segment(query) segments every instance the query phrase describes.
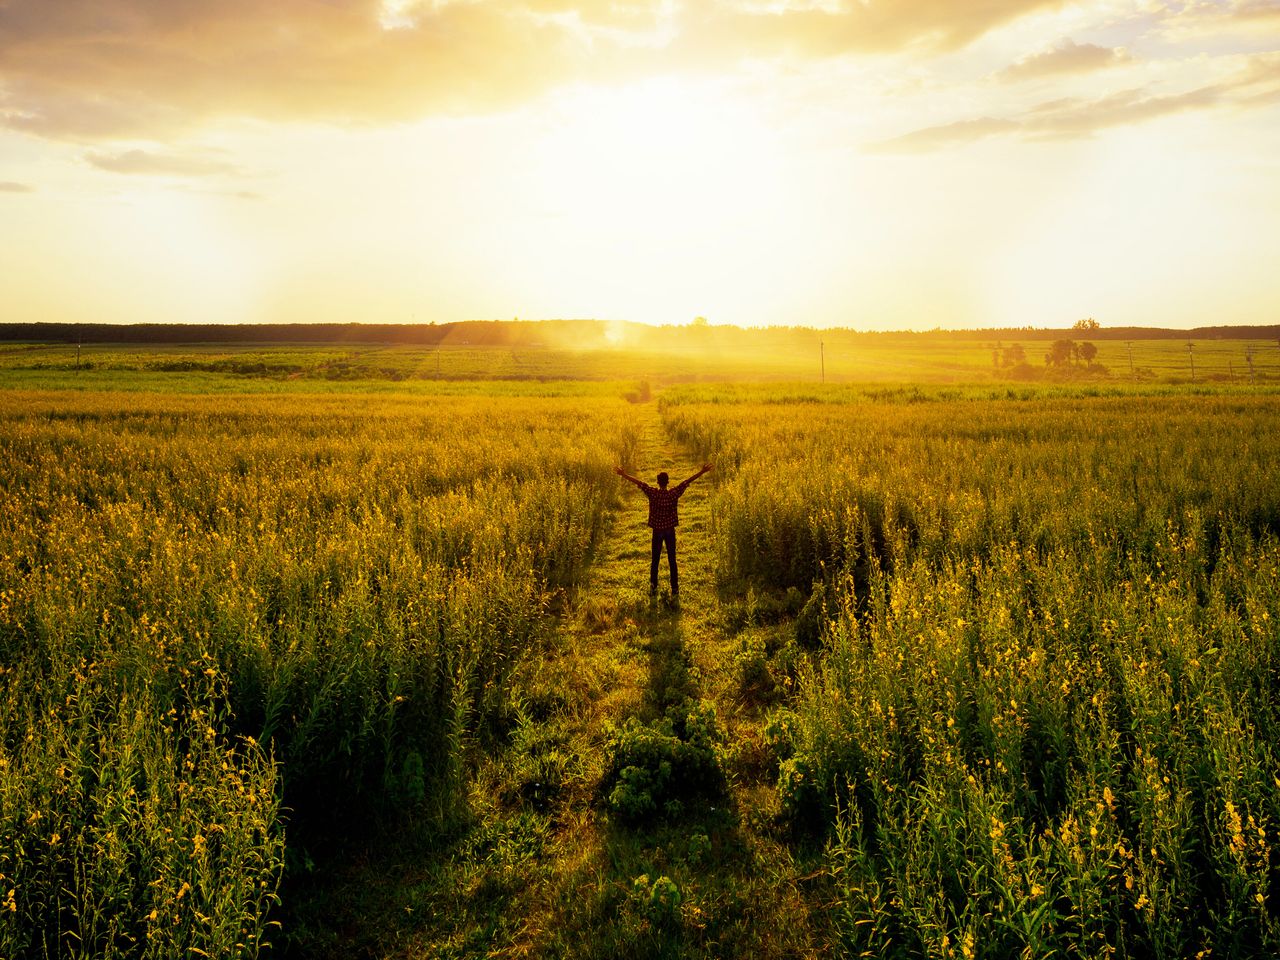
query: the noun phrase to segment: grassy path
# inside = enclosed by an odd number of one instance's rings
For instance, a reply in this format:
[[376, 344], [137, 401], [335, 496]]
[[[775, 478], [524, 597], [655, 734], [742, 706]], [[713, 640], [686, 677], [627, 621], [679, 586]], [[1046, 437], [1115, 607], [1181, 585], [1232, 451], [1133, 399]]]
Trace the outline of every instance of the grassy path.
[[[678, 545], [681, 603], [670, 598], [664, 557], [658, 597], [648, 596], [649, 535], [645, 498], [621, 478], [619, 506], [583, 584], [565, 602], [548, 649], [528, 658], [518, 679], [524, 705], [507, 743], [477, 772], [469, 798], [476, 819], [445, 852], [421, 856], [410, 841], [391, 861], [356, 868], [335, 898], [347, 930], [331, 948], [348, 956], [636, 958], [673, 957], [804, 957], [824, 954], [819, 876], [813, 864], [800, 863], [772, 825], [774, 775], [761, 732], [771, 697], [754, 686], [746, 648], [781, 643], [789, 626], [741, 628], [741, 601], [717, 595], [709, 512], [714, 473], [692, 484], [681, 500]], [[678, 703], [712, 703], [725, 739], [720, 761], [729, 787], [720, 797], [695, 804], [673, 818], [631, 828], [610, 814], [600, 781], [608, 765], [610, 738], [629, 716], [651, 724]], [[699, 466], [666, 435], [655, 403], [637, 406], [642, 435], [629, 471], [646, 479], [665, 469], [676, 484]]]

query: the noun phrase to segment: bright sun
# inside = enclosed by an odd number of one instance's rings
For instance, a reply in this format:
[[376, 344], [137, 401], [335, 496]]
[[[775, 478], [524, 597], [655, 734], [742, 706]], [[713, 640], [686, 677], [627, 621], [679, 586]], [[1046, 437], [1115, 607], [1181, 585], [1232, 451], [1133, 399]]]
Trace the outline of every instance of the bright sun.
[[776, 159], [776, 141], [750, 102], [733, 97], [713, 84], [664, 76], [620, 88], [584, 88], [560, 96], [552, 108], [553, 123], [537, 149], [537, 180], [546, 201], [561, 214], [595, 217], [604, 211], [638, 229], [703, 218], [724, 224], [747, 198], [758, 205]]
[[566, 309], [661, 322], [685, 322], [695, 314], [725, 312], [728, 305], [706, 300], [709, 289], [724, 285], [726, 269], [740, 276], [767, 228], [786, 208], [789, 199], [781, 146], [757, 103], [717, 82], [665, 76], [621, 87], [582, 87], [558, 95], [544, 107], [541, 131], [531, 146], [525, 204], [542, 212], [544, 223], [539, 267], [542, 276], [532, 281], [553, 297], [571, 289], [580, 299]]

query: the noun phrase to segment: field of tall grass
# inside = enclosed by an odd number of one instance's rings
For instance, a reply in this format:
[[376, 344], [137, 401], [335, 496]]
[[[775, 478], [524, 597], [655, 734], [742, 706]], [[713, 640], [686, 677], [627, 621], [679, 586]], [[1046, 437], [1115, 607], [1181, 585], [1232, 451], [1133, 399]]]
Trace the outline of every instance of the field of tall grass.
[[254, 956], [269, 936], [285, 859], [371, 823], [405, 817], [446, 825], [462, 804], [469, 744], [499, 733], [512, 715], [506, 676], [545, 631], [547, 601], [579, 574], [617, 489], [612, 466], [629, 455], [625, 402], [483, 398], [254, 398], [115, 393], [0, 393], [0, 956]]
[[727, 586], [800, 591], [810, 598], [796, 624], [795, 640], [809, 655], [787, 654], [794, 694], [771, 719], [780, 814], [797, 834], [824, 842], [843, 950], [865, 956], [1276, 956], [1280, 951], [1280, 490], [1274, 468], [1280, 449], [1276, 398], [1238, 393], [984, 399], [847, 395], [833, 398], [746, 388], [728, 396], [692, 390], [663, 397], [664, 421], [695, 453], [734, 469], [711, 505], [721, 578]]
[[[719, 590], [687, 641], [738, 652], [732, 670], [698, 649], [700, 696], [734, 707], [732, 725], [689, 713], [669, 729], [618, 718], [620, 737], [580, 743], [560, 728], [554, 749], [601, 750], [602, 778], [629, 784], [696, 746], [696, 776], [665, 826], [615, 790], [563, 822], [605, 822], [617, 838], [642, 846], [714, 796], [739, 837], [769, 836], [822, 867], [804, 886], [831, 955], [907, 957], [1280, 956], [1280, 510], [1278, 404], [1273, 386], [1242, 384], [712, 385], [669, 387], [648, 407], [649, 384], [359, 382], [317, 385], [216, 370], [159, 370], [144, 356], [144, 370], [12, 369], [0, 385], [0, 957], [248, 957], [289, 948], [281, 902], [314, 853], [360, 835], [462, 836], [478, 764], [538, 734], [514, 679], [590, 609], [607, 610], [611, 597], [577, 598], [619, 499], [615, 463], [632, 466], [642, 438], [663, 428], [690, 457], [712, 461], [707, 537]], [[675, 892], [643, 927], [677, 953], [693, 910]], [[689, 869], [737, 869], [727, 840], [698, 832]], [[680, 627], [680, 609], [655, 613], [637, 599], [618, 635]], [[579, 898], [580, 867], [544, 863], [546, 877], [566, 868], [564, 898]], [[720, 742], [759, 719], [761, 746]], [[658, 873], [643, 889], [651, 901], [675, 881]], [[710, 686], [730, 674], [743, 679], [743, 696]], [[568, 642], [607, 644], [613, 634], [578, 632]], [[564, 678], [565, 698], [598, 688]], [[626, 654], [603, 647], [588, 652], [603, 662]], [[567, 702], [566, 718], [597, 707]]]

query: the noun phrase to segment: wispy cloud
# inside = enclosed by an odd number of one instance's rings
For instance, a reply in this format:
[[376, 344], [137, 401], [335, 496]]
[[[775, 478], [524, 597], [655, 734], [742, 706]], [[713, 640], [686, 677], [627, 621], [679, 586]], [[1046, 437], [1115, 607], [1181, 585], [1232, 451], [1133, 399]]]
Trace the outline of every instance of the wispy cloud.
[[135, 149], [119, 153], [92, 152], [85, 154], [85, 160], [93, 166], [114, 173], [142, 175], [158, 175], [182, 177], [201, 177], [233, 175], [239, 172], [236, 166], [224, 160], [177, 154], [156, 153]]
[[1180, 94], [1167, 96], [1151, 95], [1140, 89], [1125, 90], [1098, 99], [1067, 103], [1055, 108], [1050, 105], [1042, 105], [1028, 114], [1022, 125], [1024, 132], [1035, 138], [1084, 138], [1106, 129], [1140, 123], [1166, 116], [1213, 107], [1222, 101], [1224, 91], [1217, 87], [1203, 87]]
[[1204, 85], [1178, 94], [1158, 94], [1142, 88], [1128, 89], [1096, 98], [1062, 98], [1038, 103], [1011, 117], [962, 120], [915, 130], [895, 138], [866, 146], [870, 152], [925, 152], [973, 142], [995, 135], [1013, 135], [1028, 140], [1087, 138], [1107, 129], [1146, 122], [1166, 116], [1219, 107], [1251, 107], [1280, 102], [1280, 55], [1268, 54], [1251, 58], [1248, 67], [1226, 82]]
[[272, 120], [316, 119], [364, 124], [451, 112], [483, 110], [526, 100], [564, 82], [620, 78], [658, 70], [699, 69], [761, 57], [828, 57], [851, 53], [954, 49], [1029, 13], [1058, 6], [1061, 0], [897, 0], [893, 2], [785, 0], [769, 3], [748, 0], [678, 3], [667, 0], [380, 0], [222, 0], [214, 4], [162, 0], [4, 0], [0, 8], [0, 124], [44, 136], [84, 140], [163, 137], [217, 117], [247, 116]]
[[1160, 23], [1160, 31], [1171, 38], [1184, 39], [1202, 36], [1207, 32], [1246, 34], [1273, 33], [1280, 24], [1280, 3], [1275, 0], [1186, 0], [1186, 2], [1166, 4]]
[[1205, 87], [1175, 96], [1152, 96], [1139, 89], [1123, 91], [1093, 100], [1065, 99], [1038, 104], [1016, 118], [985, 118], [959, 121], [920, 129], [890, 140], [868, 145], [871, 152], [925, 152], [973, 142], [995, 135], [1019, 135], [1028, 140], [1087, 138], [1105, 129], [1152, 120], [1156, 118], [1212, 106], [1221, 101], [1221, 91], [1214, 87]]
[[1000, 80], [1013, 82], [1054, 75], [1088, 72], [1122, 64], [1131, 61], [1130, 55], [1122, 48], [1111, 48], [1088, 43], [1078, 44], [1067, 37], [1052, 48], [1026, 57], [998, 72], [995, 77]]
[[1232, 87], [1240, 102], [1246, 105], [1274, 103], [1280, 100], [1280, 51], [1251, 58], [1249, 67], [1233, 82]]
[[11, 181], [0, 181], [0, 193], [29, 193], [34, 191], [33, 187], [27, 184]]
[[869, 152], [898, 153], [928, 152], [950, 146], [974, 142], [991, 136], [1016, 132], [1022, 129], [1022, 123], [1016, 120], [988, 117], [965, 120], [923, 128], [893, 139], [867, 146]]
[[780, 3], [746, 3], [690, 4], [682, 26], [681, 39], [687, 44], [706, 51], [727, 51], [733, 56], [795, 54], [806, 57], [910, 50], [943, 51], [958, 49], [993, 29], [1033, 12], [1059, 6], [1058, 0], [980, 0], [962, 4], [947, 0], [899, 0], [895, 3], [862, 1], [826, 3], [785, 0]]

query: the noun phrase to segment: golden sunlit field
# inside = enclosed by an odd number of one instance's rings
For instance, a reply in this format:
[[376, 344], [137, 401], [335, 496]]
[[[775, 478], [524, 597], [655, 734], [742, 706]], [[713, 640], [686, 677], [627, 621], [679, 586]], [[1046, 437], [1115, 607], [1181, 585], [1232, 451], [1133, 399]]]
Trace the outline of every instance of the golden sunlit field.
[[[595, 957], [1271, 957], [1280, 951], [1280, 516], [1278, 396], [1273, 375], [1181, 381], [1156, 373], [1186, 345], [1134, 344], [1150, 375], [1015, 382], [992, 370], [990, 349], [885, 347], [903, 363], [948, 374], [852, 382], [866, 367], [829, 357], [828, 384], [786, 378], [797, 359], [674, 358], [665, 372], [650, 354], [526, 354], [518, 362], [548, 377], [512, 377], [509, 351], [426, 351], [92, 347], [5, 348], [0, 386], [0, 956]], [[715, 465], [681, 500], [681, 596], [648, 593], [644, 502], [612, 469], [683, 479], [705, 460]]]
[[894, 960], [1273, 960], [1280, 947], [1280, 0], [0, 0], [0, 960], [374, 960], [817, 960], [870, 957]]
[[[534, 335], [534, 345], [486, 345], [455, 337], [440, 345], [423, 347], [369, 343], [310, 345], [72, 345], [64, 343], [0, 343], [0, 367], [7, 385], [91, 389], [95, 386], [185, 392], [267, 392], [342, 389], [345, 382], [362, 391], [392, 389], [395, 393], [448, 391], [474, 381], [557, 383], [556, 392], [593, 392], [592, 384], [644, 379], [654, 385], [697, 382], [752, 381], [958, 385], [1086, 383], [1120, 389], [1133, 385], [1186, 384], [1256, 384], [1280, 380], [1280, 339], [1120, 339], [1092, 337], [1088, 331], [1064, 331], [1055, 337], [1044, 334], [867, 334], [787, 328], [753, 331], [710, 325], [637, 332], [638, 325], [621, 328], [601, 324], [603, 345], [585, 349]], [[1056, 338], [1077, 350], [1058, 363], [1047, 362]], [[1079, 351], [1094, 351], [1086, 360]]]

